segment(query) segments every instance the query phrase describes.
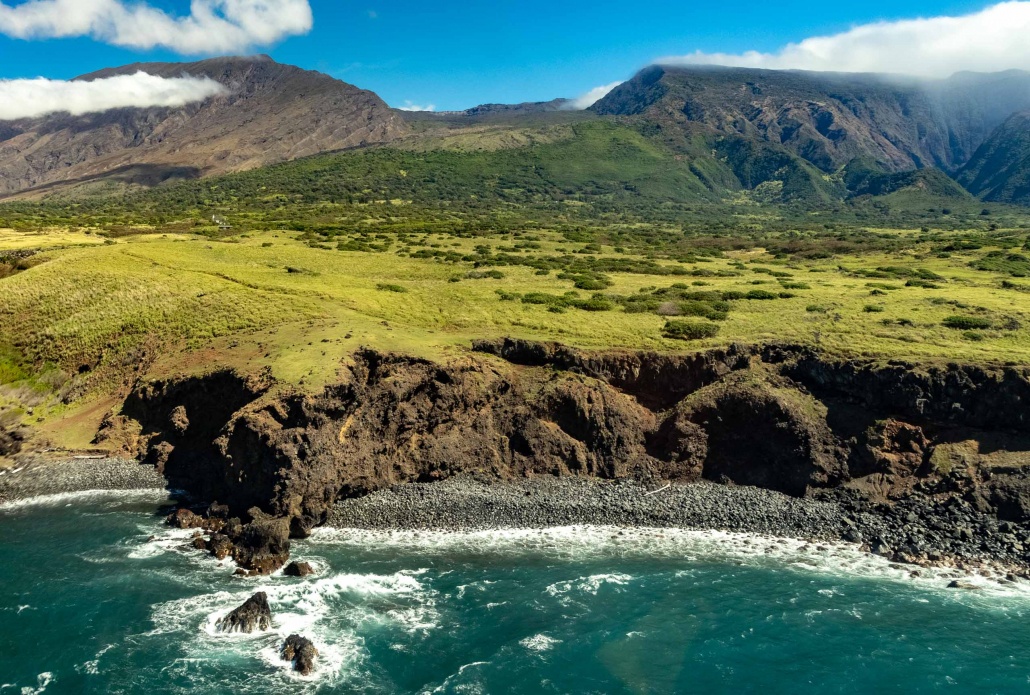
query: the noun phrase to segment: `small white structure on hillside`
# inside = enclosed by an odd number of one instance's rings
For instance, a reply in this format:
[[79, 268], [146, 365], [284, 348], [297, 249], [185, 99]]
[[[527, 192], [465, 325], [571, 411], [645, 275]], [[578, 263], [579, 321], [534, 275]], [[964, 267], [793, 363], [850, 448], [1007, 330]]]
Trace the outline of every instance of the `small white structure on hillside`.
[[218, 215], [212, 215], [212, 221], [218, 226], [220, 230], [228, 230], [232, 229], [232, 225], [228, 223], [226, 219]]

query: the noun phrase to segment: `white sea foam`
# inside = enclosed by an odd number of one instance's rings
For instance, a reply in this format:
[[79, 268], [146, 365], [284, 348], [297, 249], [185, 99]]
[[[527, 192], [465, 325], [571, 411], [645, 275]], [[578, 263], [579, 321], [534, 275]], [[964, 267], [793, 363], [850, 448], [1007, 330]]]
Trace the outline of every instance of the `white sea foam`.
[[422, 695], [447, 692], [464, 693], [471, 695], [477, 695], [484, 692], [483, 685], [477, 681], [468, 679], [475, 679], [476, 675], [468, 672], [478, 670], [490, 662], [478, 661], [461, 666], [458, 671], [447, 678], [443, 683], [432, 690], [424, 690]]
[[[556, 560], [577, 561], [630, 558], [683, 560], [697, 564], [719, 563], [789, 569], [798, 572], [913, 584], [927, 589], [944, 591], [958, 600], [975, 600], [979, 597], [1001, 597], [1030, 599], [1030, 582], [1001, 583], [989, 574], [970, 573], [948, 568], [923, 568], [895, 563], [863, 551], [856, 544], [821, 542], [712, 530], [625, 528], [601, 526], [571, 526], [542, 529], [503, 529], [471, 532], [385, 531], [322, 528], [315, 530], [309, 542], [316, 549], [321, 545], [409, 554], [417, 558], [462, 555], [478, 557], [536, 555]], [[976, 587], [974, 591], [947, 589], [949, 582], [958, 577]], [[685, 578], [691, 574], [690, 569], [682, 571]]]
[[43, 672], [37, 678], [37, 684], [35, 688], [30, 686], [24, 687], [21, 688], [21, 695], [38, 695], [44, 692], [49, 685], [54, 681], [54, 674], [50, 672]]
[[545, 591], [552, 596], [562, 595], [574, 590], [580, 592], [596, 595], [602, 586], [610, 584], [619, 586], [628, 584], [634, 578], [629, 575], [617, 573], [610, 574], [598, 574], [560, 582], [548, 586]]
[[149, 501], [162, 502], [170, 498], [167, 490], [162, 488], [151, 488], [134, 490], [95, 490], [68, 492], [43, 495], [8, 501], [0, 504], [0, 511], [13, 511], [28, 508], [44, 506], [70, 506], [76, 504], [102, 502]]
[[550, 650], [557, 644], [561, 643], [562, 641], [542, 633], [524, 639], [520, 641], [520, 645], [531, 651], [542, 652]]
[[[367, 656], [362, 632], [368, 625], [382, 626], [407, 633], [426, 632], [436, 627], [438, 616], [435, 607], [435, 595], [417, 578], [423, 571], [413, 570], [388, 575], [340, 573], [302, 582], [267, 577], [241, 591], [224, 591], [193, 596], [152, 606], [153, 635], [182, 634], [187, 656], [198, 656], [227, 651], [245, 658], [256, 654], [281, 677], [295, 683], [290, 688], [348, 682], [358, 678]], [[222, 633], [217, 630], [217, 621], [258, 591], [266, 592], [273, 616], [272, 631], [252, 634]], [[300, 634], [312, 640], [319, 652], [315, 673], [305, 678], [292, 671], [289, 663], [281, 660], [278, 649], [289, 634]]]
[[86, 675], [98, 675], [100, 672], [99, 666], [100, 660], [105, 654], [117, 645], [112, 644], [108, 644], [98, 651], [93, 660], [87, 661], [76, 667], [77, 671]]

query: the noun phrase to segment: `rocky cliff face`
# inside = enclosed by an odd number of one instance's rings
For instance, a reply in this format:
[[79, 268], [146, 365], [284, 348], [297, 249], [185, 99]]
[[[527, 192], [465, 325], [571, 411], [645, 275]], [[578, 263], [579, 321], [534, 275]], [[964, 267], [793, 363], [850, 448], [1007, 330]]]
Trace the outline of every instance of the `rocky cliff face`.
[[933, 166], [952, 172], [965, 164], [996, 127], [1016, 111], [1030, 108], [1030, 73], [1015, 71], [991, 74], [960, 74], [946, 80], [927, 81], [875, 75], [780, 71], [707, 66], [685, 67], [652, 66], [620, 86], [591, 108], [601, 115], [639, 116], [672, 127], [694, 124], [723, 135], [738, 136], [782, 146], [826, 172], [832, 172], [856, 158], [868, 158], [893, 172]]
[[832, 360], [800, 346], [739, 347], [686, 356], [639, 353], [588, 353], [553, 344], [503, 341], [476, 344], [478, 354], [444, 364], [364, 350], [355, 355], [349, 379], [318, 394], [274, 393], [264, 383], [228, 374], [141, 386], [101, 434], [137, 427], [137, 453], [160, 465], [172, 484], [227, 504], [234, 514], [289, 519], [292, 535], [302, 536], [323, 521], [336, 500], [407, 482], [440, 480], [464, 472], [496, 479], [543, 475], [712, 481], [764, 487], [800, 497], [838, 489], [874, 502], [901, 499], [913, 493], [963, 497], [981, 509], [1017, 521], [1030, 520], [1030, 487], [1024, 465], [1030, 463], [1030, 374], [1023, 370], [952, 366], [928, 368]]
[[249, 169], [328, 151], [389, 141], [408, 132], [403, 120], [376, 95], [316, 72], [280, 64], [264, 56], [245, 58], [220, 58], [191, 63], [146, 63], [105, 70], [77, 78], [89, 80], [141, 71], [165, 77], [207, 76], [229, 87], [229, 94], [180, 108], [121, 109], [75, 117], [65, 114], [0, 123], [0, 196], [30, 190], [42, 193], [64, 186], [114, 181], [152, 185], [171, 179], [183, 179]]

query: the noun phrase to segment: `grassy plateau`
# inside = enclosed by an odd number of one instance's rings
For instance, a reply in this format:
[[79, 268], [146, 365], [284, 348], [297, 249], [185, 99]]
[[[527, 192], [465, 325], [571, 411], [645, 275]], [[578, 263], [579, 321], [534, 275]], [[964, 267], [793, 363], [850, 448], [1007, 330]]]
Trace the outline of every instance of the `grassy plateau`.
[[[715, 158], [709, 140], [669, 146], [636, 127], [571, 117], [530, 130], [488, 125], [450, 130], [441, 122], [401, 146], [331, 154], [233, 175], [125, 192], [115, 197], [62, 197], [0, 205], [0, 426], [28, 425], [55, 446], [86, 446], [105, 412], [118, 405], [137, 379], [233, 367], [253, 373], [268, 370], [283, 386], [314, 390], [335, 379], [349, 356], [362, 346], [434, 358], [463, 355], [473, 339], [509, 336], [558, 341], [584, 348], [690, 351], [735, 343], [789, 342], [812, 345], [832, 354], [884, 360], [1030, 364], [1030, 215], [1025, 208], [985, 204], [966, 194], [954, 194], [942, 173], [881, 180], [869, 172], [844, 172], [837, 178], [802, 172], [817, 187], [802, 206], [795, 169], [773, 170], [779, 159], [749, 159], [747, 150]], [[871, 192], [835, 199], [849, 175]], [[765, 167], [768, 181], [744, 187], [739, 176]], [[211, 222], [216, 214], [233, 226], [223, 231]]]

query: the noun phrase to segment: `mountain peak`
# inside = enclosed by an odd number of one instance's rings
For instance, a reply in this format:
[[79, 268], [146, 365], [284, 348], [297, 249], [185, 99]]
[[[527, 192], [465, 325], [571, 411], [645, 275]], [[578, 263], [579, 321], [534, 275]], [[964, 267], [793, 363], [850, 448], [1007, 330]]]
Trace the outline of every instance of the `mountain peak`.
[[[66, 182], [87, 183], [112, 178], [121, 181], [155, 183], [170, 177], [183, 178], [248, 169], [324, 152], [389, 141], [407, 133], [407, 125], [376, 95], [318, 72], [276, 62], [267, 55], [217, 57], [189, 63], [139, 63], [93, 72], [77, 79], [88, 80], [143, 72], [169, 78], [191, 75], [211, 78], [229, 87], [228, 94], [178, 108], [130, 108], [77, 116], [58, 114], [11, 123], [0, 134], [0, 195], [50, 187]], [[140, 179], [135, 171], [146, 171]]]
[[967, 74], [958, 79], [924, 80], [901, 76], [864, 73], [828, 73], [713, 66], [679, 66], [657, 65], [643, 69], [590, 108], [600, 115], [639, 116], [677, 129], [689, 124], [717, 134], [741, 136], [781, 146], [831, 174], [857, 157], [869, 158], [893, 172], [934, 166], [951, 172], [962, 166], [992, 131], [1013, 111], [1030, 108], [1030, 73]]

